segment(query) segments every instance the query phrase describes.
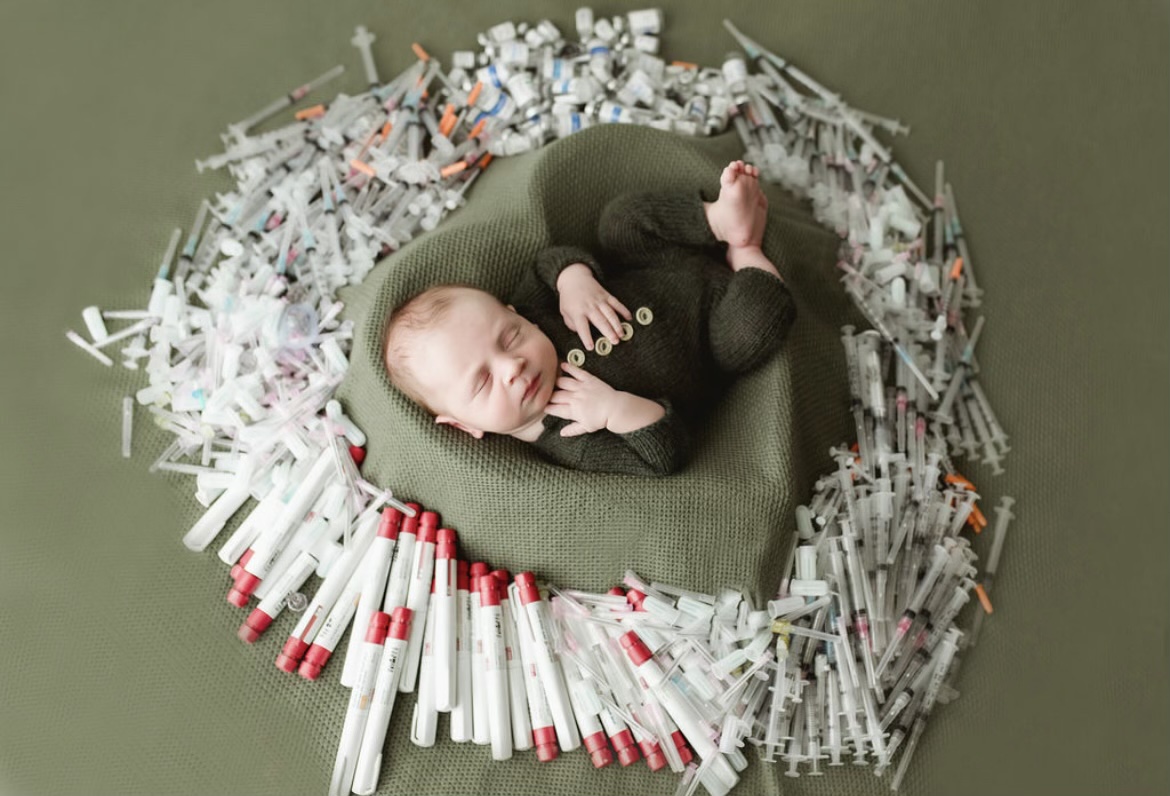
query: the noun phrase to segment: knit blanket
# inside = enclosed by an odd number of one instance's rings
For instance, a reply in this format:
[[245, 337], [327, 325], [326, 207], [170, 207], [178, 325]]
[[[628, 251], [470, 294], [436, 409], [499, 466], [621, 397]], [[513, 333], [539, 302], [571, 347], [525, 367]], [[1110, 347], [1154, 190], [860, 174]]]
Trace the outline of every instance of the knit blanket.
[[[381, 264], [362, 285], [344, 290], [345, 316], [356, 322], [350, 369], [338, 392], [347, 412], [369, 437], [363, 477], [442, 514], [442, 525], [458, 530], [461, 556], [515, 572], [530, 570], [553, 585], [599, 591], [618, 583], [629, 568], [645, 579], [710, 593], [730, 585], [766, 601], [777, 589], [784, 557], [795, 529], [794, 508], [810, 496], [813, 481], [835, 467], [827, 451], [853, 438], [840, 326], [860, 320], [838, 283], [837, 236], [814, 221], [808, 203], [761, 182], [769, 198], [769, 219], [763, 248], [789, 284], [798, 307], [797, 320], [781, 355], [735, 382], [696, 437], [693, 459], [681, 473], [661, 478], [573, 471], [548, 463], [522, 442], [492, 434], [479, 441], [435, 421], [391, 387], [382, 364], [383, 330], [390, 309], [422, 289], [441, 282], [466, 282], [505, 298], [541, 248], [555, 243], [595, 247], [597, 218], [608, 199], [629, 190], [708, 188], [716, 195], [721, 167], [744, 154], [736, 133], [694, 140], [644, 126], [605, 125], [587, 129], [530, 154], [493, 162], [469, 192], [475, 198], [432, 233], [413, 241]], [[439, 750], [418, 750], [409, 742], [409, 710], [395, 711], [380, 787], [392, 792], [481, 792], [561, 794], [666, 792], [674, 787], [642, 766], [591, 771], [587, 755], [570, 755], [550, 765], [494, 763], [478, 750], [459, 751], [440, 726]], [[746, 794], [780, 793], [781, 769], [758, 763], [754, 760], [738, 789]]]

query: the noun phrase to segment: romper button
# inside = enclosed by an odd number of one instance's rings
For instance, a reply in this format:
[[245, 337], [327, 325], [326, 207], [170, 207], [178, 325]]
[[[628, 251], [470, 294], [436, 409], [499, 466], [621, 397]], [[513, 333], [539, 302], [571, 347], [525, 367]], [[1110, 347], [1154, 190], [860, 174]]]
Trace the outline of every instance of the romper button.
[[569, 351], [567, 359], [570, 364], [579, 367], [583, 366], [585, 361], [585, 353], [579, 349], [573, 349]]
[[641, 307], [636, 310], [635, 317], [638, 323], [645, 326], [650, 324], [653, 320], [653, 312], [647, 307]]
[[634, 331], [633, 326], [627, 322], [621, 322], [621, 329], [622, 331], [620, 337], [621, 341], [627, 341], [632, 338]]
[[612, 343], [606, 338], [598, 338], [595, 343], [595, 352], [601, 356], [607, 356], [612, 350]]

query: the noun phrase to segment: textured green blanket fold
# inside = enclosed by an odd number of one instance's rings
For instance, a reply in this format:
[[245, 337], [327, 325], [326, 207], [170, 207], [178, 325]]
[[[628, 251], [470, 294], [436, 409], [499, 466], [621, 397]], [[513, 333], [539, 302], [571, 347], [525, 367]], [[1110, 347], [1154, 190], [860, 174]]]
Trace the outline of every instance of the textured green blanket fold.
[[[503, 437], [472, 438], [434, 422], [390, 386], [381, 363], [382, 332], [388, 310], [412, 294], [438, 282], [467, 282], [506, 297], [539, 250], [555, 242], [594, 248], [598, 214], [609, 198], [633, 189], [706, 187], [717, 193], [719, 172], [726, 162], [743, 154], [734, 133], [711, 139], [689, 139], [649, 128], [610, 125], [587, 130], [534, 153], [493, 164], [473, 189], [474, 199], [432, 235], [406, 247], [343, 297], [356, 326], [351, 368], [338, 394], [350, 415], [369, 435], [365, 477], [438, 511], [460, 533], [461, 554], [515, 571], [529, 570], [558, 585], [600, 590], [618, 582], [629, 567], [645, 578], [705, 591], [736, 585], [765, 600], [775, 591], [796, 505], [808, 496], [812, 482], [831, 466], [827, 448], [851, 439], [847, 386], [838, 327], [855, 317], [837, 280], [835, 235], [816, 224], [805, 206], [769, 185], [770, 214], [764, 248], [790, 284], [799, 312], [789, 340], [778, 357], [736, 381], [696, 439], [693, 460], [682, 473], [662, 478], [578, 472], [546, 463], [523, 443]], [[524, 785], [544, 794], [661, 792], [665, 785], [642, 766], [593, 774], [580, 783], [568, 773], [587, 766], [584, 756], [572, 755], [552, 766], [491, 764], [484, 755], [456, 752], [439, 772], [432, 766], [394, 766], [386, 769], [383, 783], [393, 792], [412, 792], [425, 781], [430, 792], [482, 790], [496, 782], [511, 794]], [[778, 792], [776, 767], [752, 765], [743, 793]], [[406, 760], [420, 753], [408, 743], [405, 716], [396, 719], [388, 754]]]

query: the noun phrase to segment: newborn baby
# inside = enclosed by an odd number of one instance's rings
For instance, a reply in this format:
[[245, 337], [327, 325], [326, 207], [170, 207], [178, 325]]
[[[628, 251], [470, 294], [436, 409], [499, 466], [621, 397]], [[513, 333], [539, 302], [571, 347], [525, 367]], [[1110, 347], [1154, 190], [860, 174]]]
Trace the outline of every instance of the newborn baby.
[[754, 166], [735, 160], [722, 171], [718, 199], [710, 202], [702, 191], [628, 193], [610, 201], [602, 211], [598, 226], [599, 258], [576, 246], [554, 246], [541, 251], [507, 306], [489, 293], [464, 285], [434, 286], [392, 311], [385, 332], [385, 362], [391, 383], [443, 423], [479, 439], [486, 433], [506, 434], [531, 443], [549, 460], [578, 469], [661, 476], [682, 468], [689, 456], [689, 430], [721, 395], [730, 374], [745, 373], [776, 353], [794, 318], [795, 305], [775, 266], [760, 252], [768, 207]]

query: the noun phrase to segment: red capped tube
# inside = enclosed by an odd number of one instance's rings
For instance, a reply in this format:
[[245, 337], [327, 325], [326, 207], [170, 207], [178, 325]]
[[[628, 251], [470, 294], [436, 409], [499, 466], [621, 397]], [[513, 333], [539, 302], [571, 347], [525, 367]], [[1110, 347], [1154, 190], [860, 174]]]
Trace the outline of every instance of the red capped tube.
[[537, 728], [533, 730], [533, 738], [538, 760], [541, 762], [548, 762], [556, 759], [559, 753], [555, 729], [552, 725], [547, 727]]
[[362, 447], [350, 444], [349, 448], [349, 452], [356, 466], [360, 468], [366, 456], [366, 451]]
[[379, 611], [375, 611], [370, 618], [365, 637], [366, 642], [377, 645], [383, 645], [389, 629], [391, 617], [384, 612]]
[[252, 611], [244, 623], [240, 627], [238, 633], [239, 638], [249, 644], [254, 643], [265, 630], [271, 625], [273, 618], [258, 608]]
[[611, 737], [610, 740], [617, 755], [617, 759], [622, 767], [628, 766], [636, 762], [640, 757], [640, 755], [632, 733], [629, 729], [625, 729]]
[[298, 674], [302, 677], [309, 680], [316, 680], [334, 651], [317, 644], [312, 644], [302, 659], [298, 668]]
[[[408, 640], [413, 617], [413, 612], [408, 607], [400, 606], [393, 609], [391, 616], [381, 612], [376, 612], [387, 618], [388, 628], [383, 637], [383, 642], [386, 635], [394, 639], [403, 641]], [[382, 643], [376, 641], [373, 643]]]
[[252, 557], [254, 551], [249, 547], [243, 554], [237, 563], [233, 565], [230, 571], [230, 576], [233, 581], [237, 580], [246, 565]]
[[649, 768], [655, 772], [667, 765], [667, 760], [658, 743], [648, 739], [639, 742], [638, 744]]
[[582, 742], [586, 750], [589, 752], [592, 764], [596, 768], [601, 768], [610, 765], [613, 761], [613, 755], [610, 749], [604, 732], [597, 732], [582, 738]]
[[286, 641], [276, 661], [276, 666], [283, 671], [291, 673], [296, 671], [301, 661], [310, 647], [310, 643], [303, 641], [300, 637], [291, 636]]
[[418, 542], [422, 543], [427, 542], [434, 544], [437, 539], [437, 534], [439, 522], [439, 513], [429, 510], [422, 512], [418, 525]]
[[246, 607], [250, 596], [259, 584], [261, 579], [240, 566], [239, 576], [235, 581], [227, 596], [227, 601], [234, 606], [241, 608]]
[[480, 576], [477, 581], [480, 597], [480, 603], [481, 607], [497, 607], [500, 605], [499, 582], [493, 575], [489, 575]]
[[387, 506], [382, 511], [376, 536], [382, 538], [397, 540], [399, 531], [404, 515], [397, 509], [391, 506]]
[[638, 635], [636, 631], [629, 631], [620, 637], [621, 646], [625, 649], [628, 655], [635, 666], [639, 666], [652, 657], [651, 652]]
[[515, 575], [515, 583], [517, 584], [522, 604], [527, 605], [540, 600], [539, 590], [536, 585], [535, 575], [531, 572], [523, 572]]
[[436, 559], [452, 559], [456, 558], [456, 552], [457, 534], [453, 529], [445, 528], [440, 528], [437, 533]]

